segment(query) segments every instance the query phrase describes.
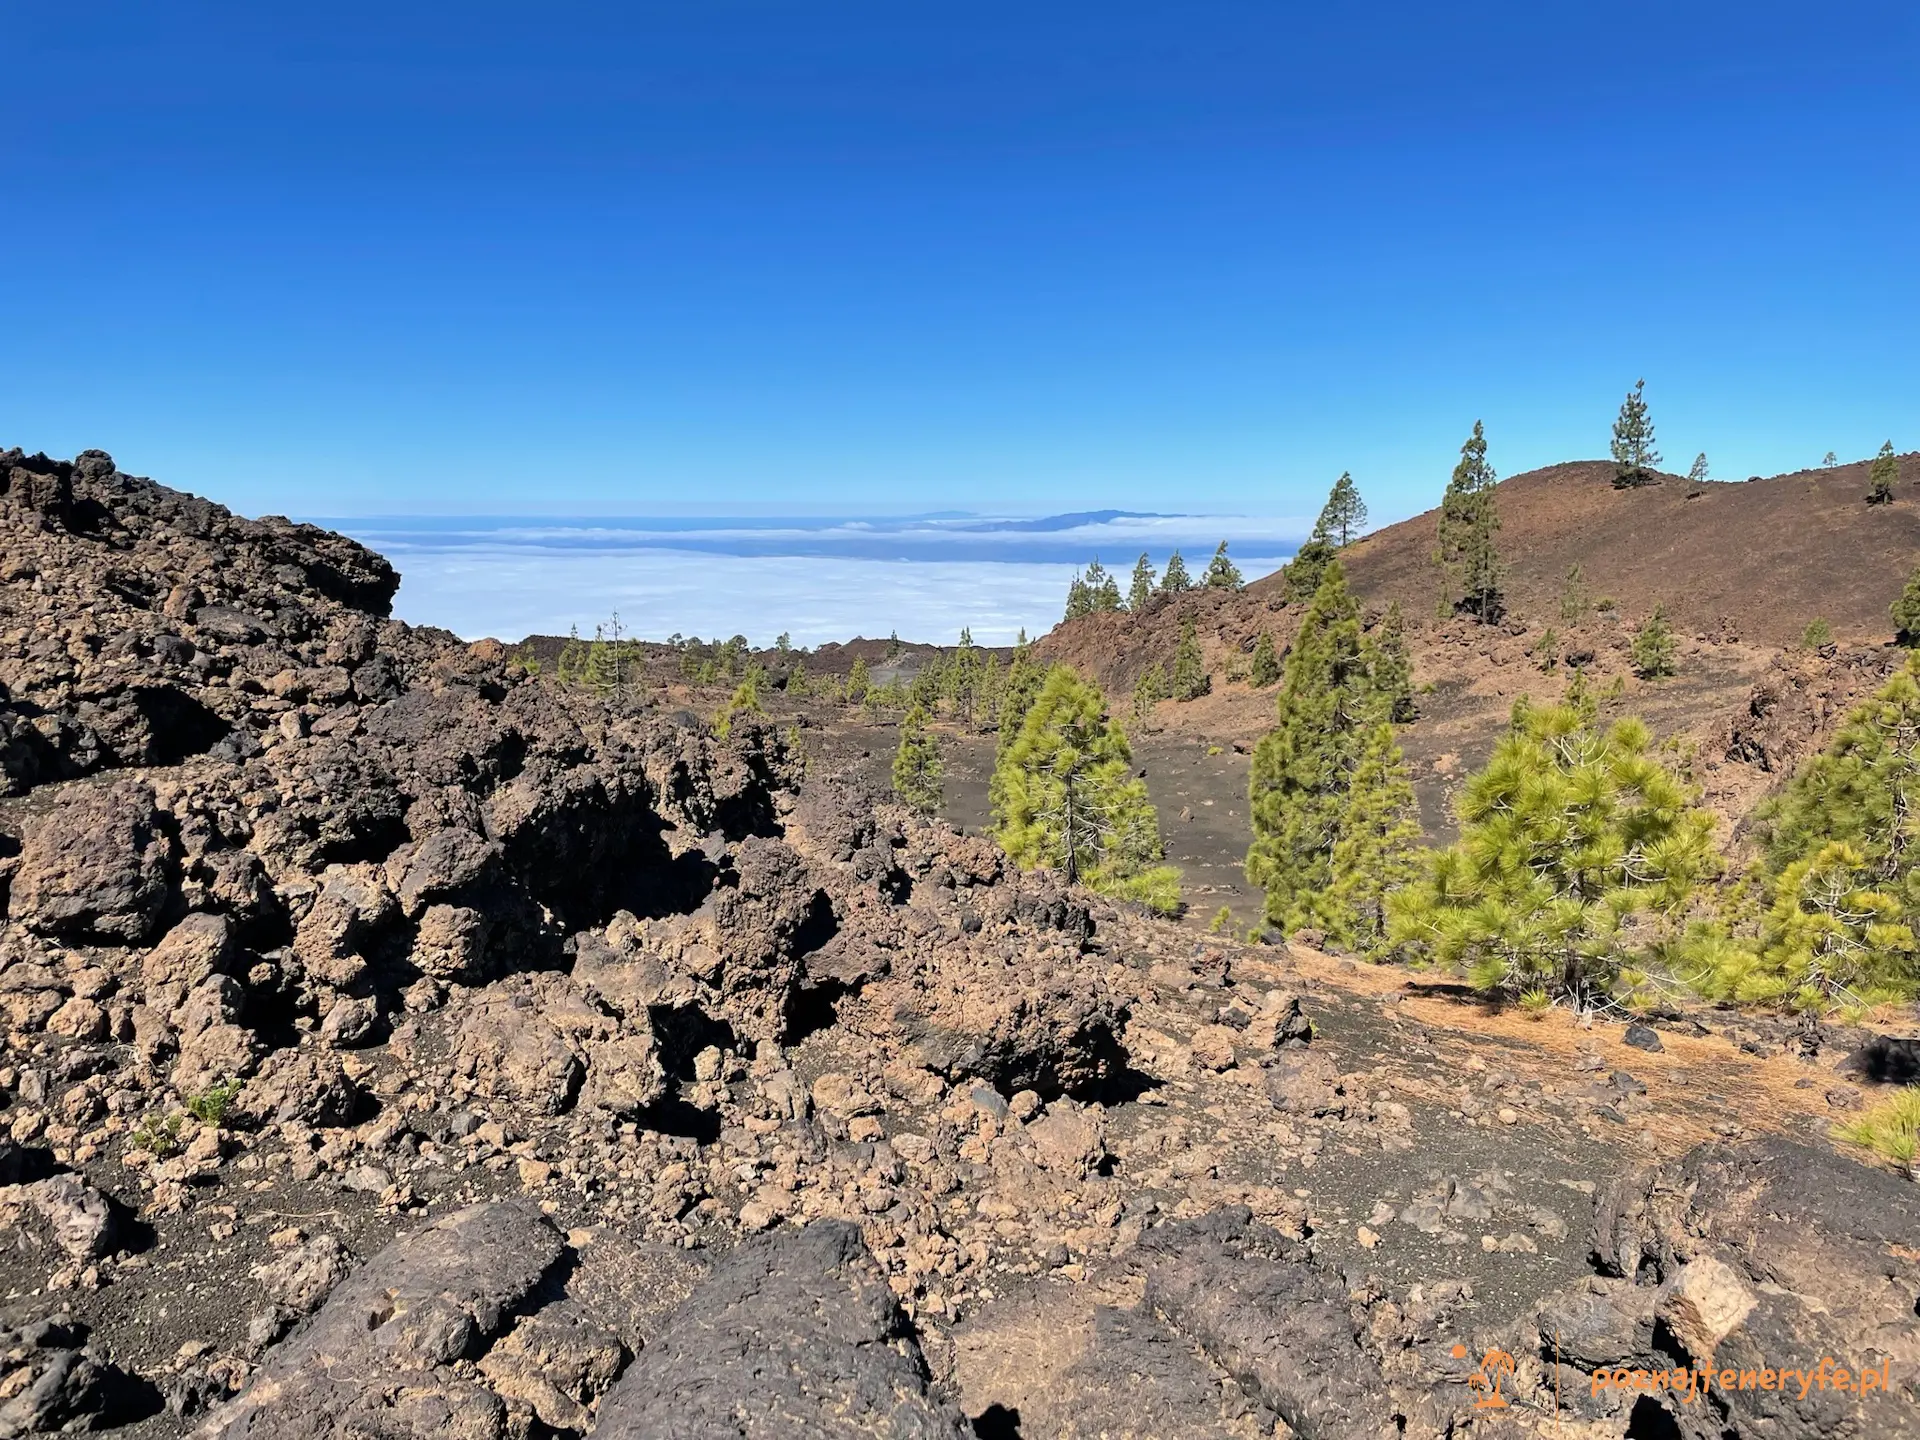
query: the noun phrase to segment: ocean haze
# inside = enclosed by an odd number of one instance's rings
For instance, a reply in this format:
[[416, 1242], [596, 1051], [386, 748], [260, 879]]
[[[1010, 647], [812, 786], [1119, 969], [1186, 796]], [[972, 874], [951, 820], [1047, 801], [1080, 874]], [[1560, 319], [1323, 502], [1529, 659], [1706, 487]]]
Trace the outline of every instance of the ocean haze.
[[1302, 518], [1095, 512], [1043, 517], [996, 517], [956, 513], [915, 517], [312, 517], [387, 554], [405, 577], [394, 608], [401, 618], [475, 638], [591, 631], [618, 610], [624, 631], [645, 638], [743, 634], [759, 645], [786, 631], [799, 646], [897, 632], [905, 640], [950, 643], [964, 626], [983, 644], [1011, 643], [1022, 629], [1037, 636], [1059, 620], [1071, 575], [1097, 558], [1125, 584], [1138, 555], [1145, 551], [1158, 571], [1176, 548], [1197, 578], [1222, 538], [1249, 580], [1282, 564], [1309, 527]]

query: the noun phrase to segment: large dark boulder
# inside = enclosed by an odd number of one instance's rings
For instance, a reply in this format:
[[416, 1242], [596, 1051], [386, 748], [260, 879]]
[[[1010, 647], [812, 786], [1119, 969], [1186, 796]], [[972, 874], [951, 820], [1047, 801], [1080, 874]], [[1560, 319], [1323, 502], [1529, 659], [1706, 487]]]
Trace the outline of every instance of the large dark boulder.
[[725, 1259], [671, 1318], [658, 1342], [649, 1344], [605, 1398], [594, 1433], [596, 1440], [693, 1440], [697, 1437], [786, 1440], [866, 1434], [900, 1440], [958, 1440], [973, 1433], [964, 1416], [931, 1394], [926, 1366], [909, 1324], [854, 1226], [844, 1222], [822, 1222], [747, 1242]]
[[249, 1390], [211, 1416], [196, 1433], [203, 1440], [335, 1440], [352, 1435], [380, 1436], [385, 1440], [505, 1440], [507, 1407], [496, 1393], [474, 1380], [459, 1362], [477, 1357], [511, 1325], [514, 1315], [558, 1265], [566, 1249], [560, 1236], [538, 1211], [524, 1204], [494, 1201], [456, 1212], [387, 1247], [335, 1289], [312, 1321], [273, 1352]]
[[152, 936], [165, 910], [173, 881], [174, 844], [164, 827], [149, 786], [130, 782], [104, 786], [86, 785], [69, 789], [27, 829], [9, 900], [11, 917], [39, 932], [84, 941], [137, 944]]
[[[1578, 1398], [1582, 1409], [1603, 1414], [1656, 1406], [1685, 1437], [1743, 1436], [1787, 1440], [1841, 1435], [1920, 1436], [1920, 1187], [1827, 1148], [1771, 1137], [1757, 1142], [1703, 1145], [1676, 1161], [1632, 1171], [1613, 1182], [1596, 1200], [1592, 1256], [1603, 1277], [1546, 1303], [1539, 1324], [1543, 1357], [1560, 1335], [1563, 1391]], [[1817, 1371], [1824, 1357], [1851, 1370], [1878, 1369], [1891, 1383], [1891, 1394], [1828, 1385], [1714, 1386], [1688, 1401], [1590, 1380], [1607, 1371]]]

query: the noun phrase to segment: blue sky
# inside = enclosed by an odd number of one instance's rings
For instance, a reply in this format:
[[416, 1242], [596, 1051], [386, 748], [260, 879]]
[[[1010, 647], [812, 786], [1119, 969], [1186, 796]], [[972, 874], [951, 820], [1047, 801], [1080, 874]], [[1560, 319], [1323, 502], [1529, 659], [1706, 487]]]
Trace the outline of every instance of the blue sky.
[[110, 449], [124, 466], [253, 512], [310, 514], [1027, 513], [1096, 508], [1310, 515], [1335, 475], [1350, 468], [1382, 520], [1430, 506], [1473, 419], [1484, 417], [1500, 472], [1601, 452], [1622, 391], [1643, 374], [1666, 457], [1680, 469], [1702, 448], [1730, 479], [1920, 442], [1920, 23], [1911, 4], [1428, 5], [863, 3], [157, 5], [109, 1], [0, 11], [15, 99], [1, 132], [0, 445]]

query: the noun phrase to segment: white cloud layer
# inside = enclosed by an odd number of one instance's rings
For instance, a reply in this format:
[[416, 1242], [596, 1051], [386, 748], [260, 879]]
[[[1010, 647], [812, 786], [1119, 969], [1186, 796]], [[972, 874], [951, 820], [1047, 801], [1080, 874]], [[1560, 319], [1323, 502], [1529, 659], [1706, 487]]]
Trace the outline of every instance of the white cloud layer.
[[[1009, 644], [1022, 627], [1035, 637], [1059, 621], [1075, 564], [1008, 561], [880, 560], [839, 556], [743, 556], [660, 549], [551, 549], [533, 545], [466, 545], [449, 550], [389, 543], [383, 548], [404, 576], [394, 611], [409, 622], [443, 627], [469, 639], [489, 635], [511, 641], [533, 633], [562, 634], [576, 624], [585, 635], [617, 609], [625, 632], [657, 640], [674, 633], [712, 637], [744, 633], [756, 645], [768, 645], [783, 630], [802, 646], [896, 632], [905, 640], [950, 643], [969, 625], [978, 644]], [[1281, 559], [1237, 556], [1248, 579], [1276, 568]]]
[[1125, 586], [1135, 557], [1145, 550], [1158, 568], [1177, 547], [1197, 579], [1223, 536], [1248, 579], [1273, 570], [1290, 554], [1305, 526], [1294, 518], [1141, 515], [1101, 511], [1041, 517], [717, 518], [596, 517], [571, 520], [516, 517], [389, 517], [325, 521], [387, 555], [404, 575], [395, 610], [404, 618], [473, 638], [487, 634], [511, 641], [533, 633], [562, 634], [575, 625], [585, 635], [618, 610], [625, 632], [661, 640], [674, 633], [710, 637], [743, 633], [756, 644], [769, 644], [783, 630], [806, 647], [860, 635], [949, 643], [967, 626], [979, 643], [1011, 643], [1021, 629], [1038, 636], [1059, 620], [1071, 575], [1098, 556]]

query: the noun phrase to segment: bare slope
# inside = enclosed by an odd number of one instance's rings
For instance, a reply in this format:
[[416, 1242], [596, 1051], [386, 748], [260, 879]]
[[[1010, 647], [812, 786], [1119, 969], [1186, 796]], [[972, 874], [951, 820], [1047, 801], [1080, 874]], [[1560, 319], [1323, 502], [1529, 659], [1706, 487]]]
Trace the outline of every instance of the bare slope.
[[[1594, 598], [1610, 597], [1634, 620], [1662, 604], [1681, 630], [1726, 630], [1749, 642], [1782, 645], [1795, 641], [1810, 620], [1823, 615], [1843, 640], [1875, 640], [1891, 634], [1887, 608], [1920, 555], [1920, 453], [1901, 457], [1895, 504], [1867, 506], [1868, 461], [1740, 483], [1691, 484], [1677, 476], [1638, 490], [1616, 490], [1606, 461], [1572, 462], [1514, 476], [1499, 486], [1500, 552], [1509, 569], [1505, 589], [1510, 610], [1531, 621], [1553, 623], [1569, 566], [1580, 564]], [[1371, 603], [1399, 600], [1411, 617], [1434, 613], [1441, 581], [1432, 559], [1437, 517], [1430, 511], [1373, 533], [1350, 548], [1345, 559], [1356, 590]], [[1254, 590], [1279, 588], [1271, 576]]]

